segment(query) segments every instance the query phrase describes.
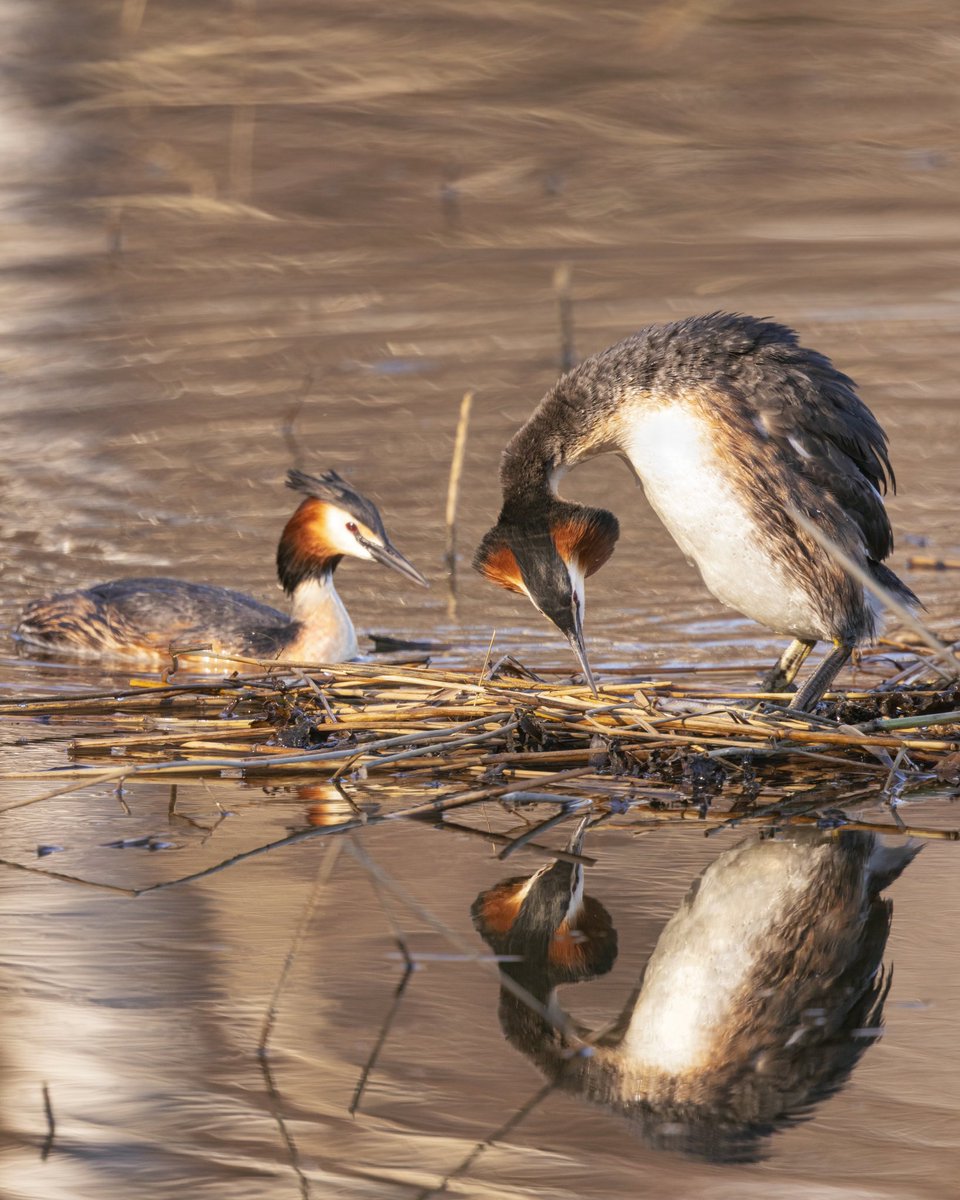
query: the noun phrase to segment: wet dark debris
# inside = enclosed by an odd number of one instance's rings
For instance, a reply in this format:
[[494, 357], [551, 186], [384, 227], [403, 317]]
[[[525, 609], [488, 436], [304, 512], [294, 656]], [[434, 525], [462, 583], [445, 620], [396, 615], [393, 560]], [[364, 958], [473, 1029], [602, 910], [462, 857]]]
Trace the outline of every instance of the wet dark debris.
[[738, 764], [740, 773], [739, 780], [740, 800], [746, 804], [754, 803], [761, 790], [762, 781], [753, 763], [748, 755], [744, 755]]
[[334, 741], [325, 730], [321, 728], [313, 718], [303, 713], [301, 713], [287, 723], [279, 726], [271, 740], [275, 745], [298, 749], [315, 749]]
[[648, 754], [646, 764], [646, 774], [677, 787], [689, 794], [690, 802], [697, 803], [707, 801], [720, 794], [728, 778], [726, 770], [720, 762], [703, 753], [682, 748], [675, 750], [653, 750]]
[[960, 706], [960, 686], [954, 685], [948, 688], [936, 690], [894, 689], [852, 699], [843, 696], [833, 704], [824, 706], [824, 712], [843, 724], [852, 725], [863, 725], [875, 720], [931, 715], [956, 711]]
[[621, 777], [634, 778], [641, 776], [644, 770], [643, 764], [635, 754], [629, 751], [625, 751], [619, 741], [598, 735], [591, 744], [591, 748], [596, 750], [595, 755], [591, 757], [591, 765], [595, 766], [599, 774]]
[[553, 733], [549, 732], [543, 722], [530, 711], [525, 709], [517, 710], [518, 723], [509, 740], [512, 744], [511, 749], [518, 752], [530, 752], [551, 750], [562, 748], [562, 743]]
[[506, 770], [504, 764], [489, 764], [480, 774], [477, 781], [479, 786], [488, 787], [493, 787], [502, 785], [507, 782]]
[[960, 752], [954, 752], [945, 756], [934, 768], [934, 773], [940, 781], [951, 786], [960, 785]]
[[326, 715], [320, 710], [310, 710], [305, 703], [296, 703], [284, 695], [282, 699], [268, 701], [264, 704], [261, 720], [263, 724], [274, 728], [271, 744], [298, 749], [315, 749], [328, 743], [330, 739], [327, 731], [321, 727]]
[[690, 787], [692, 800], [699, 803], [720, 794], [727, 777], [724, 768], [718, 761], [704, 754], [696, 754], [689, 757], [685, 769], [685, 778]]
[[123, 849], [145, 849], [151, 852], [176, 849], [180, 848], [178, 844], [158, 835], [151, 834], [133, 838], [125, 838], [101, 844], [106, 848]]

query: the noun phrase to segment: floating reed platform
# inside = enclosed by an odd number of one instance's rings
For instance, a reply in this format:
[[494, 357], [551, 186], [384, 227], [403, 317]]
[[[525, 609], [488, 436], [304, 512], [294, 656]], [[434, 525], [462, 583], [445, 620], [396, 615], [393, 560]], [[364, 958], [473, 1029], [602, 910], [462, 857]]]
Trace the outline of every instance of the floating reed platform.
[[[0, 716], [60, 718], [92, 729], [72, 742], [73, 765], [32, 772], [0, 771], [0, 780], [42, 781], [52, 786], [45, 796], [140, 778], [180, 781], [214, 776], [326, 786], [343, 799], [329, 832], [402, 817], [450, 821], [446, 814], [491, 800], [516, 811], [527, 805], [550, 804], [560, 809], [519, 838], [502, 836], [506, 853], [528, 844], [549, 827], [592, 808], [600, 822], [702, 820], [706, 827], [761, 820], [850, 824], [842, 806], [877, 799], [889, 802], [892, 832], [908, 830], [896, 811], [901, 799], [949, 795], [960, 783], [960, 686], [910, 682], [924, 670], [925, 658], [911, 649], [912, 663], [878, 688], [834, 696], [818, 716], [790, 712], [788, 695], [762, 695], [705, 672], [622, 678], [610, 673], [598, 696], [574, 682], [549, 683], [510, 659], [481, 675], [417, 665], [362, 663], [265, 671], [262, 664], [237, 664], [256, 673], [166, 681], [132, 679], [122, 691], [0, 699]], [[950, 830], [911, 830], [932, 837], [957, 837]], [[0, 811], [43, 800], [43, 796], [0, 806]], [[351, 795], [359, 791], [377, 803], [361, 805]]]

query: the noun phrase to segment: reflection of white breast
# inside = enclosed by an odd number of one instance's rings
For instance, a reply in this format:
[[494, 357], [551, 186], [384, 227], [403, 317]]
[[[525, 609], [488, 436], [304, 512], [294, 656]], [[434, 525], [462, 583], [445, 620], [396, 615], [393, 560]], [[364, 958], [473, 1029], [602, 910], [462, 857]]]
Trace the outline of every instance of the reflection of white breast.
[[679, 404], [632, 413], [628, 423], [623, 449], [643, 484], [648, 500], [688, 560], [696, 563], [709, 590], [724, 604], [739, 611], [779, 633], [811, 640], [829, 639], [832, 635], [812, 602], [780, 564], [760, 531], [748, 499], [732, 482], [728, 466], [714, 448], [711, 428], [692, 408]]
[[788, 926], [799, 902], [808, 901], [829, 844], [817, 848], [788, 842], [752, 843], [726, 853], [706, 871], [674, 917], [666, 924], [645, 972], [642, 989], [621, 1048], [635, 1069], [677, 1075], [707, 1067], [721, 1046], [723, 1035], [733, 1024], [735, 1003], [750, 995], [750, 979], [769, 952], [769, 936], [779, 928]]

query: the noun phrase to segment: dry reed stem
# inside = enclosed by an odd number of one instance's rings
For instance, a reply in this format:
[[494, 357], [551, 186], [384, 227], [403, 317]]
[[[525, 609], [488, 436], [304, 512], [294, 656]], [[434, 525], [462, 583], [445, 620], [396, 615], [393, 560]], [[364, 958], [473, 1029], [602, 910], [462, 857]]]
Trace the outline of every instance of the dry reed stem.
[[960, 559], [945, 559], [922, 555], [914, 555], [907, 558], [907, 569], [926, 569], [938, 571], [949, 570], [960, 570]]
[[573, 302], [571, 292], [571, 269], [568, 263], [554, 269], [553, 284], [557, 300], [560, 340], [559, 364], [561, 372], [567, 372], [577, 363], [574, 342]]
[[[21, 807], [83, 788], [136, 778], [230, 776], [341, 776], [358, 771], [403, 779], [460, 775], [471, 790], [418, 807], [417, 813], [434, 812], [494, 797], [488, 788], [476, 788], [476, 775], [491, 767], [510, 767], [515, 781], [501, 790], [505, 795], [523, 774], [542, 780], [544, 771], [576, 766], [578, 787], [599, 795], [632, 795], [639, 786], [636, 776], [649, 771], [653, 751], [708, 755], [722, 762], [744, 753], [761, 762], [787, 762], [795, 778], [824, 767], [858, 773], [890, 769], [891, 755], [906, 752], [927, 763], [960, 746], [960, 710], [871, 720], [855, 727], [769, 708], [761, 712], [728, 706], [741, 692], [707, 696], [691, 682], [679, 681], [638, 695], [636, 684], [615, 684], [597, 698], [587, 688], [528, 679], [481, 680], [460, 671], [368, 663], [327, 666], [306, 676], [300, 670], [244, 677], [82, 694], [71, 697], [31, 697], [7, 702], [18, 718], [57, 711], [73, 720], [97, 713], [137, 725], [134, 730], [73, 740], [73, 755], [93, 758], [122, 752], [124, 761], [106, 770], [102, 763], [65, 769], [1, 772], [0, 780], [42, 781], [56, 789], [8, 807]], [[295, 748], [276, 743], [277, 726], [306, 720], [305, 736], [313, 740], [367, 735], [370, 740]], [[897, 776], [917, 783], [924, 769], [912, 763]], [[183, 716], [169, 711], [171, 705], [199, 705], [199, 715]], [[916, 704], [932, 705], [940, 693], [926, 689], [916, 693]], [[884, 767], [862, 761], [864, 754], [880, 755]], [[736, 780], [728, 775], [727, 794], [736, 792]], [[936, 731], [936, 736], [910, 736], [924, 729]], [[230, 719], [219, 715], [228, 697]], [[118, 719], [116, 706], [127, 706], [127, 716]], [[264, 720], [266, 702], [276, 705]]]
[[44, 1081], [42, 1085], [42, 1094], [44, 1111], [47, 1127], [47, 1133], [42, 1146], [40, 1156], [41, 1162], [46, 1161], [53, 1147], [56, 1133], [56, 1123], [53, 1110], [48, 1082]]
[[[70, 785], [55, 789], [39, 796], [14, 802], [0, 807], [0, 814], [5, 813], [29, 806], [36, 803], [40, 803], [69, 794], [78, 790], [78, 783], [73, 781]], [[115, 782], [117, 778], [116, 771], [99, 772], [91, 771], [83, 779], [83, 786], [95, 786], [107, 782]], [[51, 771], [45, 776], [46, 778], [55, 777], [59, 773]]]
[[[483, 1152], [495, 1144], [501, 1142], [520, 1125], [522, 1121], [542, 1103], [554, 1090], [558, 1085], [557, 1080], [550, 1080], [539, 1088], [497, 1128], [477, 1143], [459, 1164], [441, 1178], [436, 1187], [428, 1187], [416, 1193], [413, 1200], [429, 1200], [438, 1195], [453, 1195], [448, 1184], [467, 1173]], [[502, 980], [507, 980], [509, 976], [501, 975]]]
[[[767, 806], [763, 815], [751, 813], [735, 814], [733, 821], [729, 813], [700, 813], [694, 805], [681, 809], [657, 811], [649, 810], [650, 816], [628, 821], [613, 819], [610, 823], [596, 827], [596, 832], [614, 832], [647, 831], [664, 825], [691, 824], [703, 829], [704, 836], [743, 826], [766, 829], [773, 828], [786, 829], [793, 825], [822, 826], [822, 818], [809, 814], [807, 807], [797, 813], [777, 811], [776, 806]], [[847, 830], [873, 832], [895, 836], [911, 836], [926, 840], [960, 841], [960, 829], [941, 829], [855, 820], [848, 820], [824, 831], [836, 835]]]
[[565, 802], [563, 797], [540, 793], [525, 794], [513, 793], [505, 797], [509, 799], [542, 802], [564, 802], [562, 811], [534, 825], [508, 843], [497, 855], [498, 860], [503, 861], [537, 837], [558, 825], [580, 814], [583, 808], [583, 802], [571, 804]]
[[[510, 846], [514, 840], [507, 835], [488, 829], [481, 829], [455, 821], [445, 819], [437, 823], [436, 828], [477, 837], [496, 844]], [[590, 856], [553, 848], [529, 839], [525, 844], [525, 848], [553, 859], [587, 867], [596, 865], [597, 860]]]
[[[353, 818], [335, 825], [303, 829], [277, 840], [239, 852], [205, 868], [139, 888], [121, 886], [0, 858], [0, 866], [69, 883], [74, 883], [132, 897], [196, 882], [232, 868], [254, 858], [321, 837], [333, 836], [403, 818], [437, 815], [458, 807], [499, 799], [522, 790], [515, 781], [502, 787], [451, 795], [444, 800], [390, 812]], [[706, 812], [683, 797], [684, 808], [664, 810], [660, 798], [656, 809], [632, 796], [630, 802], [631, 819], [624, 819], [624, 812], [609, 812], [610, 824], [596, 825], [597, 831], [650, 832], [666, 824], [693, 823], [702, 833], [734, 819], [738, 824], [761, 828], [788, 827], [792, 824], [823, 825], [820, 817], [790, 814], [789, 806], [803, 800], [803, 814], [815, 806], [808, 802], [815, 788], [823, 789], [819, 777], [801, 788], [785, 789], [780, 802], [760, 817], [754, 812]], [[852, 820], [844, 820], [837, 828], [905, 835], [934, 840], [960, 840], [960, 830], [919, 827]], [[590, 865], [593, 860], [529, 843], [525, 849], [556, 858], [571, 859]], [[546, 778], [537, 775], [537, 787], [574, 781], [589, 772], [573, 771]], [[509, 837], [451, 823], [451, 830], [509, 843]], [[840, 798], [822, 795], [816, 807], [834, 807]], [[860, 797], [877, 794], [873, 788], [851, 794]], [[551, 802], [559, 802], [563, 796], [551, 796]], [[436, 828], [447, 828], [445, 819]]]
[[318, 867], [312, 887], [302, 910], [299, 921], [272, 992], [263, 1020], [257, 1046], [258, 1057], [262, 1060], [267, 1056], [269, 1042], [276, 1022], [281, 997], [295, 959], [305, 936], [320, 896], [331, 878], [342, 847], [340, 840], [330, 843]]
[[122, 0], [122, 4], [120, 20], [120, 28], [123, 36], [133, 38], [139, 31], [146, 11], [148, 0]]
[[446, 531], [445, 563], [448, 575], [448, 614], [452, 620], [456, 618], [457, 594], [456, 586], [457, 570], [457, 511], [473, 395], [473, 391], [467, 391], [462, 397], [448, 482], [445, 517]]

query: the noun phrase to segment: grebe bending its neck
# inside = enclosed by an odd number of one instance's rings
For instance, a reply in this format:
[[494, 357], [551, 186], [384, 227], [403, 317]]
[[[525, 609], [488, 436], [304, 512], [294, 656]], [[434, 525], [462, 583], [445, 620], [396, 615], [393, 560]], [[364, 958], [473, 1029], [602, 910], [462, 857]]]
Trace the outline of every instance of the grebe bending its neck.
[[[648, 1144], [727, 1162], [763, 1158], [763, 1140], [778, 1129], [811, 1116], [812, 1105], [838, 1091], [882, 1028], [883, 1009], [892, 976], [882, 965], [892, 918], [892, 901], [880, 897], [919, 852], [918, 841], [885, 844], [869, 832], [786, 830], [776, 838], [753, 838], [720, 854], [695, 882], [665, 927], [618, 1016], [593, 1032], [572, 1018], [557, 989], [609, 972], [617, 956], [617, 932], [607, 907], [583, 890], [582, 866], [557, 861], [531, 876], [510, 878], [479, 894], [471, 910], [476, 929], [501, 961], [500, 1021], [505, 1037], [557, 1086], [626, 1116]], [[581, 854], [582, 827], [567, 848]]]
[[348, 660], [359, 653], [354, 626], [333, 584], [333, 574], [344, 555], [379, 562], [425, 587], [426, 579], [390, 542], [376, 507], [332, 470], [316, 477], [291, 469], [286, 485], [305, 496], [283, 530], [277, 552], [277, 569], [281, 585], [291, 599], [290, 616], [234, 590], [164, 578], [122, 579], [34, 601], [26, 608], [14, 633], [21, 641], [72, 654], [167, 659], [172, 648], [208, 645], [212, 669], [219, 654], [279, 661], [331, 663]]
[[618, 537], [618, 523], [611, 513], [559, 500], [556, 483], [568, 468], [608, 451], [625, 458], [643, 485], [650, 504], [717, 600], [793, 640], [764, 681], [764, 691], [788, 688], [811, 648], [822, 639], [835, 647], [794, 698], [795, 709], [812, 710], [860, 641], [876, 636], [878, 614], [872, 597], [793, 519], [794, 510], [805, 516], [901, 602], [918, 604], [913, 592], [882, 562], [892, 551], [894, 539], [880, 492], [894, 483], [885, 433], [845, 376], [824, 356], [800, 346], [792, 329], [751, 317], [716, 313], [664, 325], [652, 325], [585, 361], [558, 381], [505, 449], [500, 471], [504, 502], [497, 524], [483, 539], [473, 562], [476, 569], [501, 586], [524, 593], [570, 640], [590, 685], [594, 687], [583, 639], [584, 579], [606, 563]]

